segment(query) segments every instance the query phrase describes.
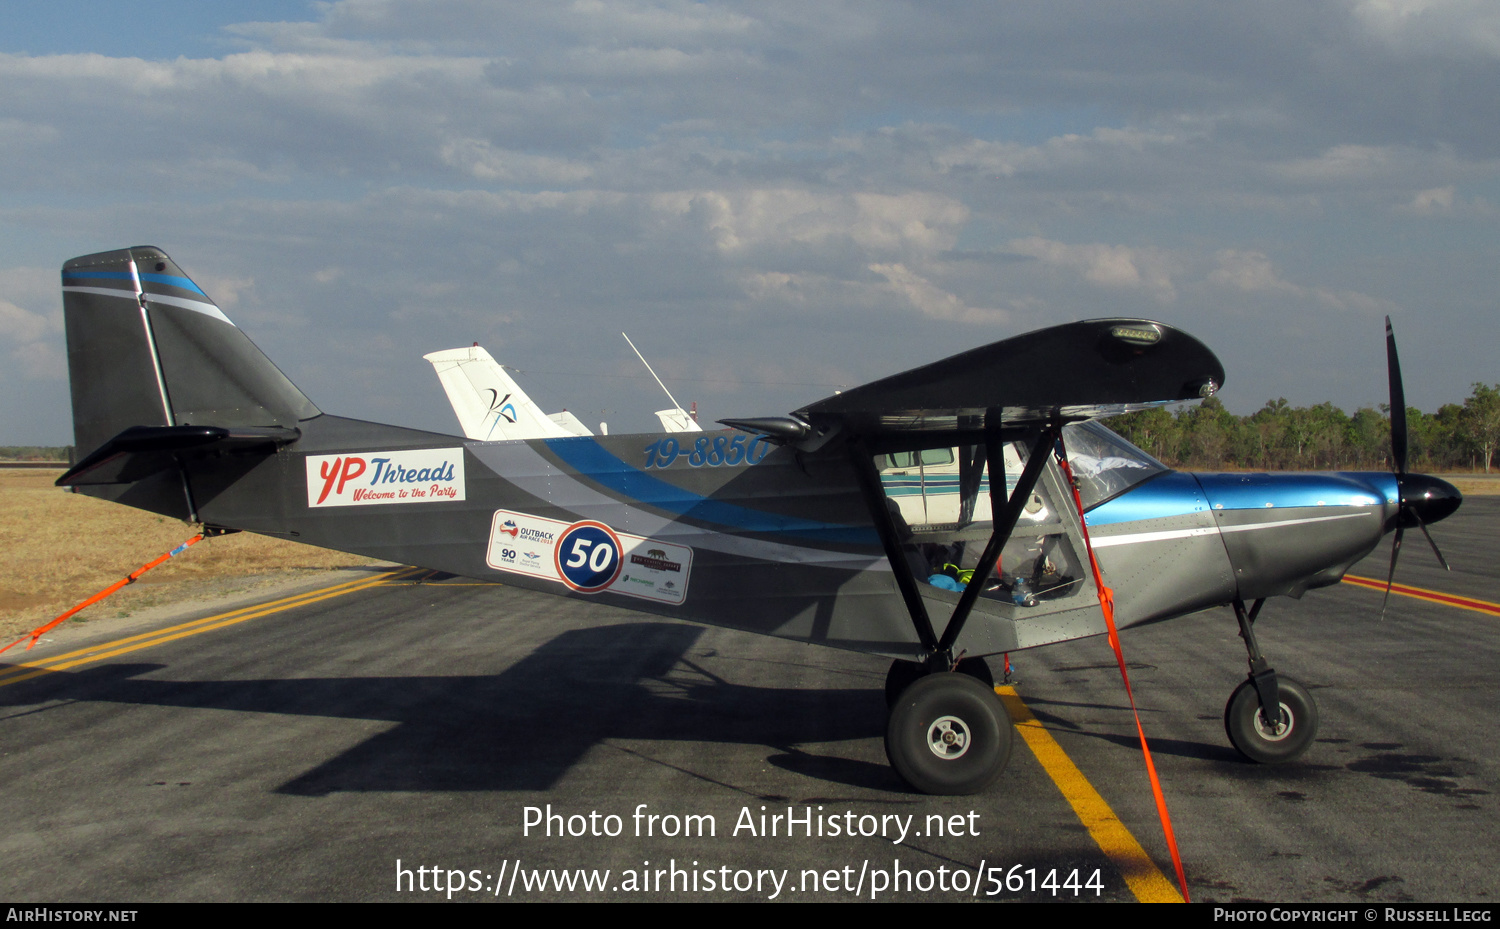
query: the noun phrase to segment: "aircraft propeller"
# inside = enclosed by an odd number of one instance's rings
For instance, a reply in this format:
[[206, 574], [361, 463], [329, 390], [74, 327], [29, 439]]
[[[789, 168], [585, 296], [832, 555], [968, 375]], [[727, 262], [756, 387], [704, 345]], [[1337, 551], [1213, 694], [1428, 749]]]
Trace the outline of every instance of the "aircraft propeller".
[[1405, 529], [1411, 525], [1420, 528], [1444, 569], [1451, 569], [1429, 532], [1426, 524], [1440, 520], [1456, 511], [1461, 502], [1461, 493], [1446, 481], [1424, 474], [1412, 474], [1407, 471], [1408, 455], [1408, 439], [1405, 401], [1396, 343], [1390, 318], [1386, 316], [1386, 333], [1390, 400], [1392, 459], [1397, 476], [1399, 505], [1385, 597], [1382, 603], [1381, 617], [1383, 618], [1393, 583], [1394, 575]]

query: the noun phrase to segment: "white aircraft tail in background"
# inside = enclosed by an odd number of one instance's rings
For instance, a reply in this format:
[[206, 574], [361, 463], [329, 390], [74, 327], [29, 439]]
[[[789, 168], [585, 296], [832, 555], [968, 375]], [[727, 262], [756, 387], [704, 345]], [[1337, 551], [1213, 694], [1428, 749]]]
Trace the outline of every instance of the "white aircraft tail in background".
[[576, 416], [566, 410], [546, 415], [492, 357], [487, 351], [476, 344], [470, 347], [435, 352], [422, 356], [433, 365], [466, 437], [473, 440], [490, 441], [560, 437], [572, 435], [587, 436], [592, 434]]

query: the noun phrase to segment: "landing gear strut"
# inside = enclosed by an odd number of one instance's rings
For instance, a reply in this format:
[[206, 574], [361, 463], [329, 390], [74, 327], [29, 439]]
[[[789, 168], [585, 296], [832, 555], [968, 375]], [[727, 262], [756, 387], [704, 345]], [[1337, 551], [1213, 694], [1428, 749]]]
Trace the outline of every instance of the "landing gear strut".
[[1230, 697], [1225, 710], [1225, 728], [1231, 744], [1247, 759], [1261, 763], [1283, 763], [1300, 757], [1311, 745], [1316, 735], [1318, 720], [1317, 707], [1308, 691], [1294, 680], [1278, 676], [1260, 651], [1253, 632], [1253, 624], [1264, 602], [1258, 599], [1247, 612], [1243, 601], [1236, 599], [1234, 607], [1249, 658], [1249, 679], [1239, 685]]
[[[885, 683], [885, 697], [888, 708], [894, 708], [896, 701], [907, 688], [929, 673], [927, 666], [920, 662], [898, 659], [893, 662], [888, 672]], [[976, 657], [961, 658], [951, 670], [972, 677], [993, 690], [994, 682], [993, 675], [985, 659]]]

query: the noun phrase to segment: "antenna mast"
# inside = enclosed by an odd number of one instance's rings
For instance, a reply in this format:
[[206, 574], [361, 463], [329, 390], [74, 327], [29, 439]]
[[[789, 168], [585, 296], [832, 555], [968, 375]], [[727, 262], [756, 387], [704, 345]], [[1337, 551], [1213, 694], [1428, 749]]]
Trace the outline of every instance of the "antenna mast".
[[647, 368], [649, 372], [667, 396], [675, 408], [679, 410], [682, 409], [680, 405], [671, 394], [654, 370], [637, 348], [626, 333], [622, 332], [622, 335], [638, 357]]

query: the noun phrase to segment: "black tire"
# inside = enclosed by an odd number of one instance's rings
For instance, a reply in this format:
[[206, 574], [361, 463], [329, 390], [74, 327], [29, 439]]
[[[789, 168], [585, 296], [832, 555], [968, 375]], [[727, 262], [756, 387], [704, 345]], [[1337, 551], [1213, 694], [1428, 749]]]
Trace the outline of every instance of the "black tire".
[[964, 658], [960, 660], [954, 670], [960, 673], [971, 676], [993, 690], [994, 686], [994, 679], [992, 671], [984, 658], [980, 657]]
[[[918, 662], [903, 660], [894, 660], [889, 670], [885, 683], [885, 697], [888, 708], [893, 708], [897, 700], [906, 688], [927, 674], [925, 666]], [[993, 690], [994, 678], [991, 670], [984, 658], [964, 658], [957, 663], [956, 671], [974, 678]]]
[[1225, 728], [1231, 744], [1248, 760], [1268, 764], [1284, 763], [1300, 757], [1314, 742], [1318, 725], [1318, 712], [1314, 700], [1302, 685], [1288, 678], [1278, 677], [1278, 692], [1282, 721], [1288, 728], [1278, 734], [1269, 726], [1261, 710], [1258, 693], [1253, 683], [1248, 680], [1240, 684], [1232, 694], [1225, 708]]
[[888, 709], [892, 709], [903, 692], [910, 686], [926, 674], [926, 669], [921, 663], [900, 659], [894, 660], [888, 672], [885, 683], [885, 698]]
[[967, 674], [949, 672], [926, 675], [905, 689], [893, 709], [888, 723], [885, 744], [888, 759], [898, 774], [916, 789], [933, 795], [966, 795], [981, 792], [993, 782], [1008, 763], [1013, 743], [1012, 723], [995, 691]]

